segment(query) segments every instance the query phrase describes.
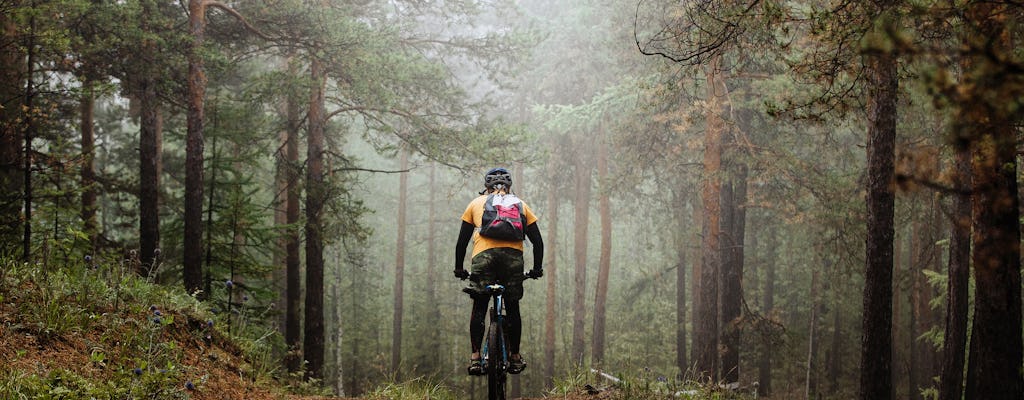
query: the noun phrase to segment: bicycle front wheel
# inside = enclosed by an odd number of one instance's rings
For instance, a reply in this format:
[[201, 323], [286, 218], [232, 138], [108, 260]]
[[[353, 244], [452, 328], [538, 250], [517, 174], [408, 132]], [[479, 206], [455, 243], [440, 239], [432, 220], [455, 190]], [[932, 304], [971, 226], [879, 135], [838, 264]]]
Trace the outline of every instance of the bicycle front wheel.
[[500, 325], [497, 321], [492, 319], [488, 330], [487, 341], [490, 358], [487, 363], [488, 383], [488, 400], [505, 400], [506, 366], [506, 353]]

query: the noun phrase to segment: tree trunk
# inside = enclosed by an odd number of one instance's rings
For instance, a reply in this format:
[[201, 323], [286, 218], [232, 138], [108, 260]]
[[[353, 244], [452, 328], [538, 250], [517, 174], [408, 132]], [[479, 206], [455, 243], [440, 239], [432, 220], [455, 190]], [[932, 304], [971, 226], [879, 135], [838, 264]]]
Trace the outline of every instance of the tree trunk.
[[832, 284], [834, 300], [832, 313], [833, 315], [833, 325], [832, 340], [828, 368], [828, 395], [835, 396], [839, 389], [839, 382], [842, 364], [842, 351], [845, 346], [842, 340], [842, 314], [840, 310], [842, 299], [838, 289], [842, 284]]
[[584, 361], [585, 341], [585, 299], [587, 268], [587, 254], [591, 183], [591, 167], [583, 154], [577, 154], [575, 173], [576, 187], [574, 205], [574, 223], [575, 227], [574, 236], [574, 247], [575, 269], [574, 282], [575, 286], [573, 308], [573, 328], [571, 362], [577, 366], [582, 366]]
[[597, 165], [600, 192], [598, 202], [601, 221], [601, 243], [598, 274], [595, 295], [594, 317], [592, 351], [592, 364], [599, 368], [603, 366], [604, 356], [607, 296], [611, 257], [611, 222], [610, 200], [608, 187], [608, 151], [607, 144], [603, 140], [599, 145]]
[[688, 232], [687, 233], [684, 211], [681, 189], [675, 189], [672, 200], [674, 206], [670, 208], [674, 211], [673, 216], [677, 224], [673, 242], [676, 252], [676, 364], [680, 378], [685, 377], [690, 365], [687, 356], [687, 338], [686, 329], [687, 315], [686, 310], [687, 304], [686, 271], [687, 263], [686, 256]]
[[[888, 53], [877, 53], [866, 56], [866, 72], [868, 87], [867, 178], [867, 228], [865, 284], [863, 294], [862, 338], [859, 399], [864, 400], [890, 400], [893, 394], [892, 359], [892, 307], [893, 299], [892, 280], [893, 274], [894, 200], [895, 196], [892, 185], [894, 174], [895, 144], [898, 88], [896, 55]], [[881, 5], [880, 9], [885, 10], [889, 5]]]
[[919, 223], [912, 223], [910, 229], [910, 262], [908, 266], [910, 290], [908, 292], [908, 302], [910, 313], [908, 328], [908, 359], [906, 375], [908, 382], [908, 392], [906, 398], [911, 399], [920, 399], [918, 388], [919, 384], [918, 379], [922, 366], [918, 365], [920, 351], [918, 337], [921, 333], [918, 328], [920, 324], [921, 312], [920, 305], [922, 264], [921, 228]]
[[968, 362], [966, 399], [1017, 400], [1024, 398], [1024, 382], [1021, 371], [1022, 357], [1022, 343], [1020, 255], [1020, 219], [1017, 174], [1017, 130], [1012, 115], [1017, 112], [1015, 105], [1007, 104], [1004, 99], [1013, 98], [1017, 85], [1007, 85], [1004, 81], [1010, 67], [1005, 64], [995, 64], [997, 60], [1010, 60], [1015, 49], [1011, 44], [1007, 4], [980, 2], [968, 4], [965, 23], [978, 29], [967, 38], [974, 41], [968, 46], [978, 54], [964, 72], [970, 97], [960, 105], [962, 120], [958, 137], [974, 139], [972, 169], [974, 182], [973, 217], [973, 259], [975, 283], [974, 314]]
[[[297, 372], [301, 366], [301, 329], [300, 304], [302, 299], [299, 220], [300, 216], [300, 188], [298, 183], [301, 178], [299, 163], [299, 131], [301, 127], [299, 107], [299, 101], [293, 93], [287, 97], [286, 112], [287, 136], [285, 148], [285, 159], [287, 180], [285, 214], [288, 227], [285, 233], [286, 294], [285, 303], [285, 343], [289, 352], [284, 361], [289, 372]], [[296, 73], [298, 68], [293, 63], [289, 68]]]
[[332, 291], [332, 300], [331, 302], [333, 310], [335, 327], [333, 334], [334, 338], [333, 355], [335, 369], [333, 378], [335, 386], [334, 391], [335, 395], [345, 397], [342, 351], [344, 332], [342, 322], [342, 313], [340, 288], [341, 284], [341, 277], [340, 266], [342, 265], [340, 251], [337, 258], [334, 278], [331, 285]]
[[159, 189], [161, 185], [161, 179], [162, 119], [160, 111], [155, 76], [147, 74], [148, 76], [143, 77], [138, 98], [140, 105], [140, 140], [139, 144], [140, 162], [139, 209], [140, 243], [140, 275], [146, 277], [151, 270], [160, 241], [159, 218]]
[[703, 214], [703, 205], [701, 195], [694, 193], [690, 200], [693, 211], [694, 226], [699, 228], [692, 229], [691, 239], [691, 243], [701, 243], [701, 246], [695, 246], [691, 253], [691, 284], [690, 288], [691, 306], [691, 328], [690, 361], [685, 372], [696, 372], [696, 360], [698, 351], [701, 347], [700, 341], [701, 336], [697, 331], [700, 325], [701, 310], [700, 301], [702, 294], [700, 287], [702, 280], [703, 248], [702, 244]]
[[[184, 197], [183, 282], [187, 293], [195, 293], [202, 288], [202, 233], [203, 188], [204, 122], [205, 114], [204, 105], [207, 80], [202, 53], [206, 24], [206, 6], [204, 0], [189, 0], [188, 4], [190, 32], [192, 36], [192, 42], [188, 54], [189, 71], [188, 77], [185, 193]], [[211, 293], [200, 293], [199, 298], [206, 299]]]
[[739, 382], [739, 371], [742, 307], [742, 284], [744, 263], [745, 211], [747, 175], [746, 165], [734, 164], [728, 189], [723, 188], [723, 199], [728, 194], [728, 205], [723, 201], [723, 221], [728, 220], [727, 224], [723, 223], [722, 231], [727, 233], [723, 240], [724, 248], [721, 280], [722, 379], [726, 384]]
[[322, 378], [324, 355], [323, 299], [324, 295], [323, 280], [324, 275], [322, 211], [326, 201], [327, 188], [325, 186], [323, 161], [325, 134], [324, 94], [326, 82], [326, 72], [319, 60], [313, 57], [310, 63], [310, 74], [313, 85], [307, 117], [308, 121], [306, 191], [306, 224], [305, 229], [306, 271], [305, 320], [303, 346], [303, 356], [306, 363], [306, 377], [318, 379]]
[[947, 302], [945, 321], [945, 338], [943, 348], [942, 367], [939, 385], [939, 400], [960, 400], [963, 396], [963, 384], [968, 322], [971, 224], [971, 198], [968, 193], [972, 185], [971, 170], [971, 150], [966, 142], [957, 142], [954, 181], [958, 190], [955, 195], [950, 237], [948, 267]]
[[82, 82], [83, 92], [80, 107], [81, 155], [82, 162], [80, 175], [82, 192], [81, 197], [81, 207], [80, 214], [83, 224], [83, 230], [89, 240], [89, 253], [95, 253], [98, 240], [98, 226], [96, 214], [97, 210], [97, 190], [95, 184], [95, 169], [94, 165], [95, 153], [95, 125], [94, 116], [95, 94], [95, 83], [87, 78]]
[[[400, 176], [398, 205], [397, 212], [397, 231], [396, 250], [393, 315], [391, 371], [396, 376], [396, 380], [400, 379], [401, 374], [400, 370], [402, 351], [402, 331], [405, 255], [406, 218], [408, 195], [408, 172], [401, 172]], [[400, 152], [400, 171], [407, 171], [409, 162], [409, 154], [407, 149], [403, 148]]]
[[[762, 305], [765, 314], [770, 316], [775, 314], [774, 305], [774, 296], [776, 265], [776, 252], [778, 245], [775, 231], [772, 229], [767, 236], [765, 266], [764, 287]], [[771, 395], [772, 389], [771, 371], [772, 369], [772, 356], [776, 350], [769, 343], [766, 347], [758, 366], [758, 379], [759, 383], [758, 390], [758, 395], [766, 397]]]
[[719, 175], [721, 170], [722, 140], [725, 124], [722, 115], [726, 92], [721, 68], [721, 56], [714, 56], [706, 68], [708, 99], [709, 106], [706, 114], [705, 145], [703, 168], [702, 196], [704, 209], [702, 227], [702, 260], [698, 325], [695, 330], [695, 335], [699, 335], [700, 348], [694, 348], [698, 378], [702, 380], [718, 381], [719, 349], [719, 332], [718, 295], [719, 275], [722, 262], [720, 242], [721, 192], [721, 184]]
[[31, 259], [32, 215], [33, 193], [32, 179], [33, 155], [32, 141], [34, 140], [36, 127], [34, 119], [35, 115], [35, 103], [34, 99], [35, 93], [34, 81], [36, 52], [35, 48], [36, 24], [35, 13], [29, 19], [30, 28], [26, 47], [27, 51], [26, 74], [22, 108], [24, 112], [24, 152], [22, 156], [23, 166], [23, 211], [24, 215], [23, 226], [22, 253], [23, 263], [29, 263]]
[[[18, 39], [17, 24], [6, 11], [0, 14], [0, 28], [3, 32], [0, 41], [0, 189], [3, 193], [0, 199], [0, 254], [17, 254], [18, 239], [22, 216], [21, 204], [23, 183], [22, 164], [23, 135], [22, 126], [17, 122], [23, 118], [21, 105], [26, 68], [24, 61], [25, 55]], [[12, 7], [20, 7], [20, 0], [12, 3]]]
[[546, 295], [544, 357], [544, 386], [546, 390], [554, 387], [556, 349], [555, 343], [557, 293], [558, 261], [557, 253], [558, 239], [559, 210], [558, 193], [557, 168], [556, 157], [551, 157], [548, 161], [548, 175], [552, 180], [552, 184], [547, 193], [548, 215], [548, 232], [545, 239], [545, 263]]
[[1020, 234], [1016, 176], [1015, 133], [1010, 123], [1003, 125], [991, 125], [991, 135], [976, 153], [973, 169], [977, 192], [974, 202], [973, 260], [975, 281], [975, 303], [966, 392], [966, 399], [1021, 399], [1024, 395], [1024, 384], [1021, 377], [1022, 348], [1021, 337], [1021, 309], [1019, 248]]

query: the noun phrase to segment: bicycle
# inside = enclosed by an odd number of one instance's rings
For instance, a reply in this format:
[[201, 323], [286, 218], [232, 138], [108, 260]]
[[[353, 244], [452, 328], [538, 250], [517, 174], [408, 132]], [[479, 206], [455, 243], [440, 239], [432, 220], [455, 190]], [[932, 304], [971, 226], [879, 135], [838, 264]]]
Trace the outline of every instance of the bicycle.
[[482, 349], [482, 357], [488, 381], [488, 400], [505, 400], [505, 389], [509, 364], [509, 357], [504, 327], [504, 305], [503, 294], [506, 287], [497, 283], [486, 286], [488, 294], [493, 298], [493, 306], [488, 313], [489, 319], [485, 333], [486, 340]]

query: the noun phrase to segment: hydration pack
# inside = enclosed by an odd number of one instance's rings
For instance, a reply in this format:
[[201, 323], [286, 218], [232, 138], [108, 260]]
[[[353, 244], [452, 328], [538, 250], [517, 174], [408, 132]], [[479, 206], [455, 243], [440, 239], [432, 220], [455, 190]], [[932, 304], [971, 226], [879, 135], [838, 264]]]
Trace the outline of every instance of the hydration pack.
[[482, 236], [494, 239], [508, 241], [522, 241], [526, 238], [524, 231], [526, 223], [526, 218], [522, 211], [523, 204], [514, 194], [500, 195], [490, 194], [484, 204], [484, 209], [482, 217], [482, 222], [479, 233]]

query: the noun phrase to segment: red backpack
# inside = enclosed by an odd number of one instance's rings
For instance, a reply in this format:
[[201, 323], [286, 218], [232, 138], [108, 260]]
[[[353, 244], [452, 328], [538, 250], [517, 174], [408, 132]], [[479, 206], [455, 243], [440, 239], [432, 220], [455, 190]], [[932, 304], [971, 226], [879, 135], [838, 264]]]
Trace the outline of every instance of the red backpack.
[[514, 194], [498, 195], [490, 194], [484, 204], [484, 209], [479, 235], [494, 239], [508, 241], [522, 241], [526, 238], [524, 231], [527, 219], [522, 211], [523, 204]]

